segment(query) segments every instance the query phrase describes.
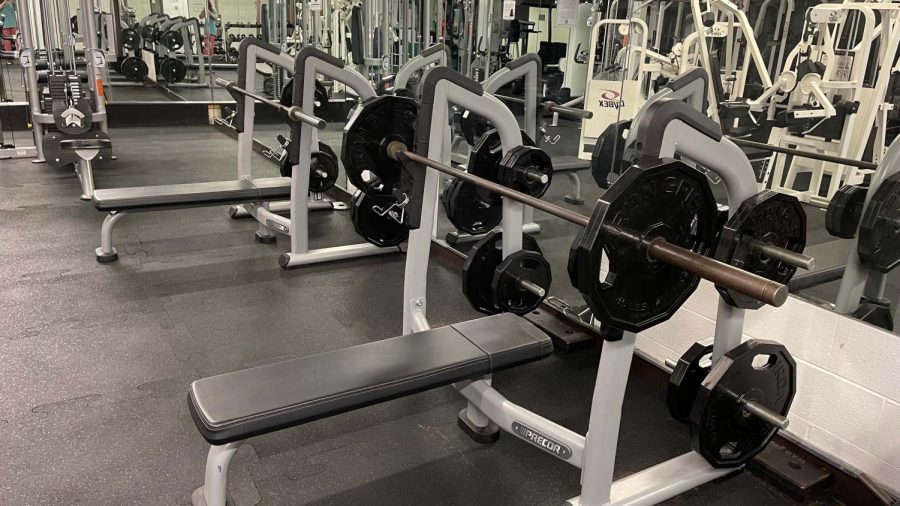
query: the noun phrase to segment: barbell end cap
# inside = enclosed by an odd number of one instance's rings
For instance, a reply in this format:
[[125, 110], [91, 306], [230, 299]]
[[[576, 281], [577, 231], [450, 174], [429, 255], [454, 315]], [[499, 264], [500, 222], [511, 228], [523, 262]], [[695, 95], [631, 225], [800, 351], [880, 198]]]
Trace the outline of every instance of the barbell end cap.
[[407, 147], [404, 143], [395, 140], [390, 142], [385, 149], [385, 152], [390, 159], [397, 161], [399, 161], [399, 157], [401, 153], [407, 151]]
[[776, 283], [771, 284], [775, 287], [769, 300], [771, 305], [775, 307], [781, 307], [787, 300], [790, 293], [788, 286]]

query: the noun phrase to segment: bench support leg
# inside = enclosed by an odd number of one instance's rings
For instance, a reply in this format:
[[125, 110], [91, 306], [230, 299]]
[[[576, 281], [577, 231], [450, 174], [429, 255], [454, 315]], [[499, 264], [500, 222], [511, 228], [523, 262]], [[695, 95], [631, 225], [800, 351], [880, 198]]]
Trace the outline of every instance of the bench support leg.
[[[499, 439], [500, 435], [499, 427], [482, 411], [476, 406], [473, 402], [469, 401], [466, 408], [460, 411], [458, 418], [458, 426], [470, 437], [475, 441], [479, 443], [486, 444], [494, 443]], [[483, 378], [489, 385], [490, 381], [490, 377]]]
[[575, 173], [567, 173], [566, 175], [570, 182], [570, 193], [564, 196], [564, 200], [569, 203], [577, 205], [583, 205], [584, 201], [581, 195], [581, 188], [579, 175]]
[[94, 185], [92, 173], [92, 167], [90, 161], [79, 158], [76, 163], [76, 173], [80, 182], [82, 191], [81, 200], [91, 200], [94, 192]]
[[231, 459], [243, 442], [233, 442], [220, 446], [211, 446], [207, 458], [204, 485], [193, 492], [192, 497], [192, 506], [226, 506], [227, 492], [227, 474]]
[[123, 212], [110, 212], [105, 218], [101, 228], [101, 246], [95, 250], [96, 258], [97, 262], [102, 263], [109, 263], [118, 260], [117, 249], [112, 246], [112, 234], [113, 228], [118, 220], [127, 214]]
[[[258, 229], [255, 234], [256, 241], [263, 244], [271, 244], [276, 242], [277, 238], [275, 232], [261, 222], [258, 224]], [[268, 201], [260, 204], [261, 208], [269, 211], [270, 207]]]

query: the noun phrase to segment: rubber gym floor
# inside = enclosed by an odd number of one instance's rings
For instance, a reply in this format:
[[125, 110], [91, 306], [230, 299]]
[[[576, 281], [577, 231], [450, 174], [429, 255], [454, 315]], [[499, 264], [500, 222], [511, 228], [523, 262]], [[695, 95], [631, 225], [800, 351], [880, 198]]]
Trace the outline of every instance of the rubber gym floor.
[[[0, 504], [184, 505], [202, 481], [207, 446], [191, 422], [186, 403], [187, 385], [197, 378], [399, 335], [404, 256], [393, 254], [282, 271], [275, 258], [290, 246], [283, 236], [272, 246], [253, 242], [254, 221], [229, 219], [224, 207], [135, 214], [127, 217], [116, 228], [120, 262], [102, 266], [93, 260], [103, 214], [78, 199], [79, 188], [71, 169], [57, 170], [25, 160], [0, 161], [0, 219], [4, 238], [0, 243], [0, 319], [4, 350], [0, 374]], [[229, 475], [235, 504], [395, 505], [400, 504], [558, 504], [579, 492], [580, 471], [505, 434], [493, 447], [475, 444], [456, 427], [456, 414], [464, 403], [449, 386], [250, 440], [236, 456]], [[95, 170], [97, 188], [233, 179], [237, 142], [211, 127], [113, 129], [111, 133], [118, 160]], [[595, 350], [550, 358], [495, 375], [495, 384], [506, 396], [578, 432], [585, 432], [599, 353]], [[635, 365], [626, 395], [617, 456], [617, 478], [690, 450], [688, 428], [667, 416], [662, 385], [645, 380]], [[790, 504], [794, 503], [747, 471], [676, 497], [666, 504]], [[429, 281], [429, 316], [435, 326], [477, 317], [462, 295], [458, 266], [432, 256]], [[357, 242], [348, 212], [314, 212], [309, 233], [314, 247]], [[539, 215], [545, 227], [541, 245], [553, 258], [557, 286], [566, 283], [562, 265], [572, 233], [557, 221]], [[277, 175], [276, 165], [256, 154], [253, 166], [261, 177]], [[561, 177], [549, 197], [558, 201], [568, 186]], [[334, 126], [330, 139], [338, 139], [340, 126]]]

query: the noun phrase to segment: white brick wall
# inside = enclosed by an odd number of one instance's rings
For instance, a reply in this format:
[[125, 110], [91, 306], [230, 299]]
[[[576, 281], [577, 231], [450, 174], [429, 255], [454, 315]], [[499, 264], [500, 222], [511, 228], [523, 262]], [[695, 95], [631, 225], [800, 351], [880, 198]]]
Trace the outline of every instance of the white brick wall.
[[[831, 457], [871, 476], [895, 492], [900, 491], [900, 336], [885, 331], [792, 297], [781, 309], [768, 307], [747, 312], [744, 338], [768, 339], [784, 343], [797, 362], [798, 389], [790, 414], [791, 424], [788, 431], [810, 446]], [[638, 335], [637, 347], [645, 355], [661, 364], [667, 358], [677, 358], [695, 341], [708, 339], [713, 335], [718, 295], [712, 283], [702, 282], [700, 287], [671, 320]]]

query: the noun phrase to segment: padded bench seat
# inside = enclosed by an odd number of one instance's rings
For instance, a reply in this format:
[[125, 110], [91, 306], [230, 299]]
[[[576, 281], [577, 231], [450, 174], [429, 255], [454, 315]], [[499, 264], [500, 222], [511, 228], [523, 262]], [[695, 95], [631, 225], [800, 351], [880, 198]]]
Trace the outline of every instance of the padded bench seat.
[[566, 155], [558, 155], [552, 157], [554, 173], [577, 172], [590, 169], [591, 165], [591, 160], [582, 159], [576, 156]]
[[291, 179], [283, 177], [270, 178], [149, 186], [105, 189], [93, 191], [93, 204], [100, 211], [130, 211], [169, 208], [200, 207], [235, 204], [290, 198]]
[[188, 398], [191, 415], [204, 438], [213, 445], [222, 445], [275, 431], [463, 380], [478, 378], [491, 373], [548, 356], [553, 351], [550, 337], [530, 323], [514, 314], [499, 314], [418, 333], [393, 338], [326, 353], [265, 365], [197, 380], [191, 384]]

